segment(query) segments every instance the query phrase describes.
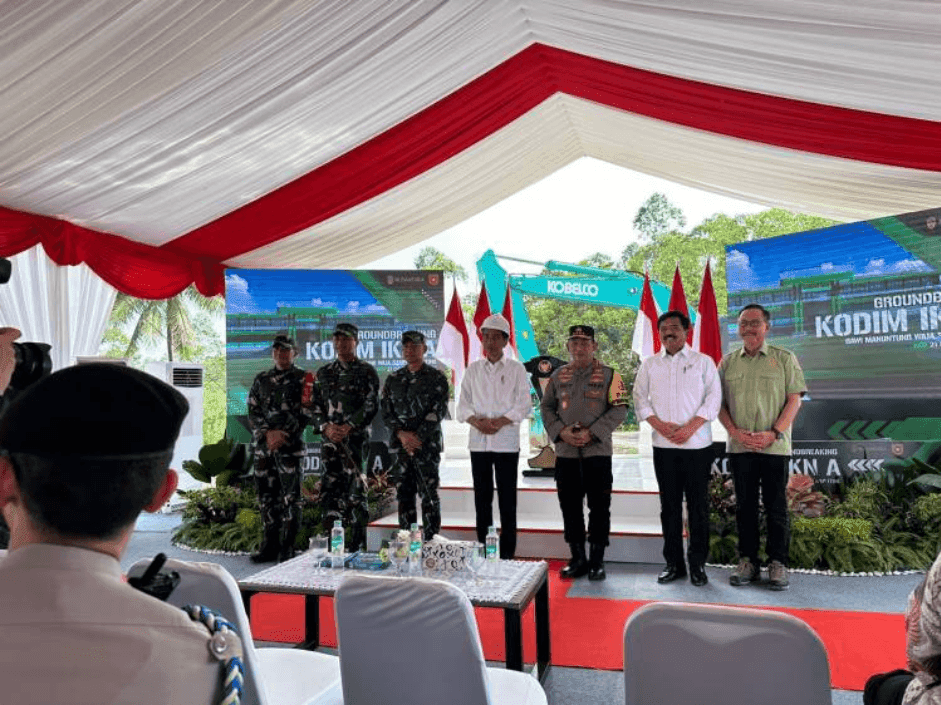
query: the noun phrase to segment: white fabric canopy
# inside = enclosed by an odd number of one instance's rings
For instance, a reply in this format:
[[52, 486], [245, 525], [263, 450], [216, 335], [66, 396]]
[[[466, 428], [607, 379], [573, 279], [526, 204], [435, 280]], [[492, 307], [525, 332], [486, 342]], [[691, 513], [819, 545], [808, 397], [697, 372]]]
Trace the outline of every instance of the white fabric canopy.
[[[592, 156], [650, 174], [745, 199], [849, 220], [936, 207], [941, 133], [941, 14], [934, 3], [917, 0], [675, 0], [663, 3], [635, 0], [363, 0], [339, 3], [308, 0], [197, 2], [189, 0], [35, 0], [0, 5], [0, 205], [77, 224], [199, 262], [254, 267], [353, 267], [437, 233], [581, 156]], [[395, 158], [397, 149], [381, 139], [490, 79], [502, 81], [490, 95], [508, 101], [492, 110], [503, 111], [535, 81], [548, 95], [498, 128], [398, 181], [390, 177], [360, 199], [349, 182], [331, 208], [253, 241], [251, 233], [278, 208], [244, 219], [243, 211], [295, 181], [363, 150], [360, 160]], [[811, 149], [788, 148], [770, 125], [768, 138], [736, 138], [737, 111], [748, 112], [750, 96], [767, 111], [769, 98], [784, 99], [796, 115], [806, 101], [809, 129], [845, 115], [820, 109], [847, 108], [862, 125], [859, 154], [834, 154], [822, 137]], [[615, 95], [606, 94], [604, 82], [579, 85], [580, 60], [654, 73], [650, 86], [680, 79], [663, 106], [646, 106], [662, 118], [634, 111], [631, 77], [617, 73]], [[668, 103], [683, 96], [683, 87], [750, 92], [715, 96], [716, 106], [737, 105], [705, 130], [688, 126], [685, 107]], [[328, 202], [335, 195], [329, 178], [292, 204]], [[534, 46], [564, 52], [562, 70], [555, 54], [541, 66]], [[490, 117], [484, 111], [466, 117], [469, 129]], [[198, 238], [200, 231], [222, 219], [226, 224]], [[401, 144], [402, 150], [414, 148], [420, 131]], [[881, 143], [889, 158], [867, 156]], [[891, 134], [873, 133], [880, 123], [894, 126]], [[432, 137], [416, 154], [439, 147]]]

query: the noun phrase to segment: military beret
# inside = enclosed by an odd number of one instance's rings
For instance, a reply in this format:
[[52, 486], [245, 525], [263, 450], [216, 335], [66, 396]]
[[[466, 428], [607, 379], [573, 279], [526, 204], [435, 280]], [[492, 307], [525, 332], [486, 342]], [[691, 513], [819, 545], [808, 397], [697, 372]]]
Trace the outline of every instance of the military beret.
[[37, 382], [18, 395], [0, 417], [0, 448], [8, 452], [36, 455], [71, 455], [77, 458], [119, 458], [131, 455], [141, 457], [158, 456], [172, 451], [189, 408], [186, 398], [174, 388], [153, 376], [132, 368], [106, 363], [96, 363], [63, 369]]
[[595, 333], [593, 327], [585, 325], [576, 325], [569, 328], [569, 339], [578, 338], [586, 339], [594, 341], [595, 337]]
[[401, 341], [403, 343], [412, 343], [425, 344], [425, 338], [424, 334], [416, 330], [402, 332]]
[[272, 348], [288, 348], [297, 350], [297, 348], [294, 339], [284, 334], [279, 334], [273, 339]]
[[336, 325], [332, 336], [346, 336], [354, 339], [358, 339], [358, 328], [351, 323], [341, 322]]

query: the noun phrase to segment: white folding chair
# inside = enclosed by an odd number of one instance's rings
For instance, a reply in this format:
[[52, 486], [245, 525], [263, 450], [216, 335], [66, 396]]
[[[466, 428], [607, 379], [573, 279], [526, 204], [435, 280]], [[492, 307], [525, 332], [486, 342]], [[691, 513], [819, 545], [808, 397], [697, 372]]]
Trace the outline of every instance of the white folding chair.
[[[181, 576], [180, 583], [169, 596], [168, 603], [180, 607], [189, 604], [202, 605], [217, 611], [235, 625], [243, 644], [245, 677], [241, 705], [329, 705], [342, 703], [338, 657], [327, 654], [290, 648], [255, 648], [251, 634], [250, 625], [236, 580], [227, 570], [215, 563], [186, 562], [168, 558], [162, 570], [176, 570]], [[150, 559], [144, 559], [134, 564], [127, 573], [129, 577], [141, 576], [150, 564]]]
[[725, 705], [729, 703], [772, 705], [831, 705], [830, 678], [827, 657], [821, 640], [807, 624], [789, 614], [739, 607], [676, 603], [652, 603], [639, 608], [626, 621], [624, 633], [624, 665], [626, 705], [657, 703], [661, 705]]
[[357, 705], [441, 705], [479, 705], [505, 703], [516, 705], [547, 705], [546, 695], [537, 680], [527, 673], [486, 666], [472, 606], [467, 596], [456, 587], [443, 581], [421, 578], [404, 579], [369, 575], [350, 575], [342, 581], [336, 593], [335, 607], [344, 700]]

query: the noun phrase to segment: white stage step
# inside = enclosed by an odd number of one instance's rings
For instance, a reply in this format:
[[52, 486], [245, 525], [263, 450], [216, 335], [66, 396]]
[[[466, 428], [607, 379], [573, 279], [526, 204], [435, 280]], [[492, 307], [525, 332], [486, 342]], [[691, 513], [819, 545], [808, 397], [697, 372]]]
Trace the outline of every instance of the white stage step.
[[[610, 545], [606, 553], [606, 560], [625, 562], [659, 562], [662, 558], [662, 537], [659, 519], [659, 499], [657, 493], [622, 491], [612, 492]], [[564, 540], [561, 515], [553, 480], [544, 480], [546, 488], [522, 487], [518, 488], [517, 517], [517, 556], [539, 558], [569, 558], [569, 550]], [[451, 539], [475, 540], [475, 516], [472, 487], [442, 487], [439, 492], [442, 505], [442, 534]], [[388, 537], [397, 526], [397, 514], [393, 512], [369, 525], [367, 540], [370, 549], [376, 550], [382, 539]], [[494, 502], [494, 519], [499, 527], [499, 514], [495, 495]]]

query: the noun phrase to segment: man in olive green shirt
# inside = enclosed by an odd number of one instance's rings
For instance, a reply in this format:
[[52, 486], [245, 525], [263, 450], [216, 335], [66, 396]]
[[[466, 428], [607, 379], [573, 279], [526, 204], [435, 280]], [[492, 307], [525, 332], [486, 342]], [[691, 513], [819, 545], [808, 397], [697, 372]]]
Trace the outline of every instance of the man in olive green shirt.
[[806, 386], [802, 370], [796, 356], [790, 351], [766, 344], [765, 337], [770, 327], [770, 313], [758, 304], [749, 304], [742, 309], [738, 318], [739, 335], [744, 346], [727, 354], [718, 369], [723, 391], [723, 402], [719, 417], [729, 436], [727, 448], [737, 501], [736, 513], [740, 562], [730, 577], [730, 584], [737, 586], [756, 581], [760, 578], [758, 509], [760, 492], [766, 510], [768, 530], [766, 549], [770, 563], [769, 576], [771, 590], [785, 590], [789, 585], [787, 570], [790, 530], [786, 494], [791, 446], [791, 426], [798, 412]]

